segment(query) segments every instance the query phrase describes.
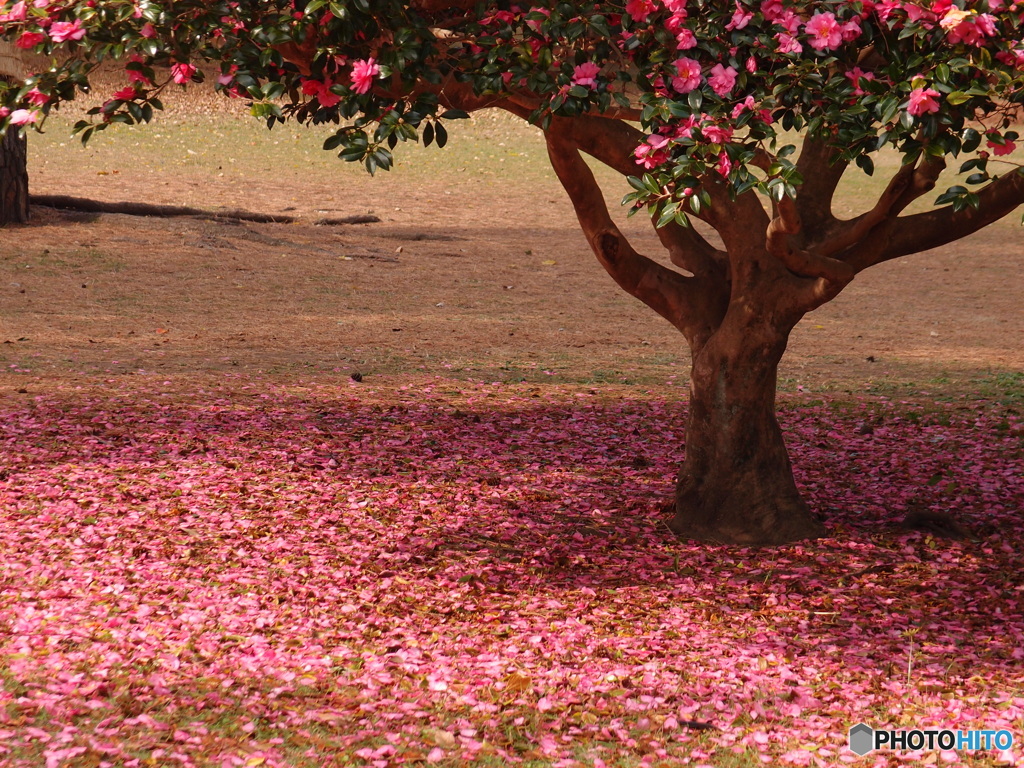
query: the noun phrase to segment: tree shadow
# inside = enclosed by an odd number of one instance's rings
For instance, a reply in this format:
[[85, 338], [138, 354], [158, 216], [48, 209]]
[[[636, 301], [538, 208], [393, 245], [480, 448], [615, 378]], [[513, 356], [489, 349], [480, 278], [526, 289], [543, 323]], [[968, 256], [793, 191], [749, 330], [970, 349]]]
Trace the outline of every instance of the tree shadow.
[[[784, 402], [782, 416], [803, 490], [816, 508], [828, 510], [832, 537], [817, 542], [765, 550], [692, 544], [675, 539], [665, 525], [675, 463], [683, 443], [685, 403], [661, 400], [547, 395], [541, 389], [471, 386], [454, 398], [408, 392], [401, 402], [362, 395], [200, 394], [185, 401], [153, 392], [133, 395], [43, 397], [2, 407], [0, 495], [14, 525], [19, 511], [42, 506], [70, 516], [87, 514], [81, 478], [119, 487], [127, 505], [156, 516], [176, 514], [205, 537], [204, 514], [220, 505], [212, 490], [228, 488], [239, 515], [270, 534], [293, 537], [296, 549], [323, 554], [358, 536], [362, 547], [345, 555], [348, 566], [368, 579], [429, 580], [515, 608], [530, 595], [544, 594], [561, 601], [626, 602], [661, 617], [677, 611], [739, 637], [753, 626], [764, 630], [756, 642], [761, 653], [844, 652], [854, 666], [892, 670], [906, 664], [907, 645], [926, 643], [931, 650], [920, 672], [937, 678], [978, 672], [1016, 676], [1024, 640], [1024, 594], [1019, 567], [1024, 499], [1019, 435], [1005, 428], [1004, 414], [977, 407], [924, 412], [872, 403], [843, 409]], [[955, 543], [898, 530], [893, 523], [910, 507], [956, 507], [970, 520], [981, 540]], [[232, 531], [229, 542], [246, 543], [246, 530]]]

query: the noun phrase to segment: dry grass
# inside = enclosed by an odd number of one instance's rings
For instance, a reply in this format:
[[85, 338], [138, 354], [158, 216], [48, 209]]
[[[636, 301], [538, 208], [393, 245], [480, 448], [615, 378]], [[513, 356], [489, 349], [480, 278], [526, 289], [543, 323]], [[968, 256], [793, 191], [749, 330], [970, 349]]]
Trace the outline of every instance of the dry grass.
[[[287, 125], [272, 132], [207, 95], [176, 103], [153, 127], [109, 130], [84, 149], [66, 135], [73, 115], [58, 116], [31, 143], [33, 191], [122, 200], [292, 213], [305, 222], [292, 225], [230, 225], [187, 219], [165, 220], [69, 215], [38, 209], [30, 226], [8, 229], [0, 255], [0, 283], [5, 305], [0, 327], [0, 359], [9, 388], [31, 381], [36, 389], [48, 380], [153, 372], [187, 378], [243, 373], [302, 378], [361, 372], [365, 375], [439, 374], [458, 377], [684, 385], [688, 359], [682, 339], [665, 323], [615, 287], [591, 257], [562, 192], [547, 167], [542, 142], [533, 129], [496, 114], [453, 125], [453, 141], [447, 149], [408, 147], [394, 172], [373, 178], [318, 148], [327, 132]], [[811, 315], [796, 331], [783, 372], [783, 387], [839, 391], [947, 380], [965, 384], [988, 371], [1024, 371], [1021, 259], [1024, 255], [1017, 222], [1004, 222], [961, 244], [883, 266], [862, 276], [838, 300]], [[342, 228], [313, 228], [315, 218], [371, 212], [384, 219], [381, 224]], [[653, 233], [637, 218], [625, 224], [643, 252], [659, 252]], [[878, 182], [860, 182], [847, 196], [860, 206]], [[613, 207], [622, 192], [621, 182], [604, 174]]]

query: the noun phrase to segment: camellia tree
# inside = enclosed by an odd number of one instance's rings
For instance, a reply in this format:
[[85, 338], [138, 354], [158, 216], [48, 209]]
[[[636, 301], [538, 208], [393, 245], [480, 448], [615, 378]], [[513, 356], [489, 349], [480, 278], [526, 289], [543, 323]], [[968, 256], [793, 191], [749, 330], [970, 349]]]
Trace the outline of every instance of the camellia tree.
[[[730, 0], [631, 0], [619, 2], [517, 4], [484, 0], [219, 2], [126, 0], [6, 2], [0, 15], [3, 34], [21, 48], [60, 54], [51, 68], [5, 90], [1, 115], [8, 130], [43, 122], [51, 109], [87, 89], [96, 64], [114, 59], [124, 67], [124, 84], [77, 127], [84, 139], [112, 124], [150, 121], [165, 86], [200, 80], [203, 61], [225, 94], [249, 100], [252, 113], [268, 122], [338, 123], [324, 147], [374, 170], [387, 169], [400, 142], [447, 143], [446, 121], [483, 108], [501, 108], [543, 129], [552, 166], [567, 191], [596, 258], [620, 286], [680, 329], [692, 352], [689, 423], [671, 527], [686, 537], [743, 544], [781, 543], [821, 535], [823, 528], [800, 497], [775, 412], [776, 371], [792, 329], [805, 314], [838, 295], [862, 269], [963, 238], [1024, 204], [1024, 172], [1010, 159], [1018, 136], [1011, 128], [1024, 97], [1024, 3], [1019, 0]], [[623, 174], [631, 189], [623, 204], [650, 216], [673, 267], [636, 252], [613, 221], [583, 152]], [[833, 214], [833, 195], [847, 171], [871, 174], [879, 152], [895, 152], [902, 161], [871, 208], [848, 220]], [[954, 187], [934, 189], [949, 164], [964, 177]], [[925, 195], [932, 208], [908, 214], [908, 206]], [[708, 224], [719, 237], [700, 235], [691, 219]]]

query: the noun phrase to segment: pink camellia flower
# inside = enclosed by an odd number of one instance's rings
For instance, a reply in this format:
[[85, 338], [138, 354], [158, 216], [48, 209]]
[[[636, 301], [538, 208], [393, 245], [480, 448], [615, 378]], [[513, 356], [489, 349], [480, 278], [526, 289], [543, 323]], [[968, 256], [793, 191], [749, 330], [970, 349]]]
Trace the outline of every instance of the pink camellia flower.
[[125, 70], [130, 83], [139, 83], [145, 85], [152, 85], [150, 78], [140, 71], [133, 69]]
[[1014, 141], [1003, 139], [1004, 143], [1002, 144], [996, 143], [991, 140], [987, 141], [987, 145], [993, 152], [997, 156], [1003, 156], [1011, 154], [1016, 150], [1016, 145]]
[[780, 33], [775, 36], [779, 43], [778, 52], [783, 54], [790, 53], [794, 53], [798, 54], [802, 52], [802, 47], [799, 41], [792, 35], [785, 33]]
[[600, 73], [601, 68], [598, 64], [591, 62], [586, 62], [575, 66], [572, 81], [573, 85], [579, 85], [588, 88], [594, 88], [597, 84], [596, 76]]
[[658, 134], [654, 134], [647, 137], [646, 142], [638, 146], [634, 151], [635, 162], [647, 169], [652, 169], [662, 164], [668, 160], [669, 154], [666, 148], [669, 141], [667, 137]]
[[328, 108], [335, 106], [342, 98], [330, 90], [334, 83], [329, 80], [322, 82], [310, 79], [302, 80], [301, 89], [305, 95], [316, 97], [321, 106]]
[[674, 62], [678, 75], [672, 78], [672, 85], [675, 90], [680, 93], [687, 93], [695, 89], [700, 86], [702, 78], [700, 64], [696, 61], [689, 58], [683, 57], [678, 59]]
[[650, 14], [656, 10], [656, 7], [651, 0], [630, 0], [626, 3], [625, 10], [635, 22], [641, 23], [647, 20]]
[[13, 5], [10, 11], [5, 14], [0, 14], [0, 22], [25, 20], [26, 16], [26, 3], [22, 0]]
[[753, 17], [753, 13], [748, 11], [738, 3], [736, 3], [735, 11], [730, 21], [726, 26], [726, 30], [740, 30], [746, 27]]
[[735, 84], [737, 76], [737, 71], [732, 67], [725, 67], [721, 64], [717, 64], [712, 68], [708, 81], [715, 93], [719, 96], [724, 96], [730, 92]]
[[147, 22], [142, 27], [139, 31], [140, 35], [145, 38], [151, 39], [156, 37], [156, 31], [151, 23]]
[[1008, 66], [1012, 66], [1019, 70], [1024, 70], [1024, 50], [1020, 49], [1006, 51], [1001, 51], [996, 54], [996, 59]]
[[24, 109], [19, 109], [14, 111], [10, 115], [10, 123], [14, 125], [23, 125], [36, 123], [38, 119], [38, 112]]
[[50, 101], [50, 96], [38, 90], [38, 88], [32, 88], [25, 96], [26, 100], [31, 104], [36, 105], [44, 105]]
[[217, 78], [217, 83], [222, 86], [226, 87], [231, 85], [238, 70], [238, 65], [231, 65], [228, 72], [222, 73]]
[[957, 7], [951, 7], [939, 21], [939, 26], [948, 32], [953, 30], [970, 17], [973, 13], [972, 11], [964, 10]]
[[846, 42], [851, 42], [857, 39], [862, 34], [862, 30], [859, 17], [855, 17], [842, 25], [840, 29], [843, 41]]
[[50, 26], [49, 31], [51, 39], [55, 42], [64, 42], [70, 40], [81, 40], [87, 32], [78, 18], [73, 22], [55, 22]]
[[743, 101], [735, 105], [731, 113], [731, 117], [734, 119], [738, 117], [745, 111], [753, 111], [757, 105], [752, 95], [748, 95]]
[[700, 117], [694, 114], [692, 114], [683, 121], [675, 125], [673, 133], [674, 138], [692, 138], [693, 130], [701, 123], [703, 116]]
[[910, 94], [907, 109], [908, 113], [912, 115], [917, 116], [927, 113], [934, 113], [939, 111], [940, 106], [936, 98], [941, 95], [933, 89], [920, 87], [913, 89]]
[[679, 30], [676, 36], [677, 44], [677, 50], [687, 50], [691, 49], [697, 45], [696, 37], [693, 31], [688, 28], [684, 27]]
[[173, 81], [178, 84], [186, 84], [191, 81], [197, 71], [197, 67], [191, 64], [178, 62], [171, 66], [171, 73]]
[[113, 94], [113, 99], [118, 100], [126, 101], [135, 99], [139, 94], [133, 86], [127, 86], [118, 91]]
[[831, 12], [815, 14], [806, 24], [803, 31], [810, 36], [810, 45], [817, 50], [826, 50], [837, 47], [843, 40], [842, 27]]
[[30, 49], [43, 42], [47, 39], [47, 35], [42, 32], [25, 32], [17, 39], [15, 45], [19, 48], [26, 49]]
[[723, 177], [727, 178], [731, 172], [732, 166], [731, 160], [725, 152], [723, 152], [719, 155], [716, 167], [717, 172]]
[[872, 72], [865, 72], [858, 67], [854, 67], [843, 74], [851, 80], [854, 87], [853, 94], [857, 96], [862, 95], [865, 93], [860, 84], [860, 80], [870, 81], [875, 79], [876, 75]]
[[321, 106], [325, 108], [330, 108], [338, 104], [342, 98], [331, 90], [332, 82], [328, 81], [325, 82], [321, 91], [317, 94], [317, 98]]
[[353, 89], [356, 93], [363, 94], [367, 93], [372, 86], [374, 78], [379, 74], [380, 69], [373, 57], [363, 60], [358, 60], [353, 63], [351, 75]]
[[688, 16], [688, 15], [684, 9], [682, 12], [674, 14], [665, 21], [664, 26], [669, 32], [675, 35], [683, 28]]
[[712, 124], [701, 128], [701, 132], [706, 140], [713, 144], [724, 144], [729, 142], [733, 132], [731, 128]]

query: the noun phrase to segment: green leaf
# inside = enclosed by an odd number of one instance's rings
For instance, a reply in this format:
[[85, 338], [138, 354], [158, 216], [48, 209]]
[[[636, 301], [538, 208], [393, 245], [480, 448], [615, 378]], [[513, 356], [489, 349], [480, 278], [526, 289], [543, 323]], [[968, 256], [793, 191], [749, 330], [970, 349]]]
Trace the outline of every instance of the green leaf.
[[439, 148], [442, 148], [446, 146], [448, 139], [447, 131], [441, 123], [437, 123], [435, 126], [435, 137], [436, 143]]
[[656, 223], [656, 228], [661, 228], [675, 220], [680, 204], [678, 201], [673, 201], [666, 205]]
[[951, 91], [946, 97], [947, 104], [948, 103], [955, 106], [969, 101], [971, 97], [967, 94], [961, 91]]
[[470, 117], [469, 113], [463, 110], [457, 109], [450, 109], [439, 115], [443, 119], [465, 119]]
[[423, 126], [422, 137], [423, 146], [430, 146], [434, 139], [435, 132], [433, 123], [428, 122]]
[[879, 101], [879, 107], [880, 121], [886, 124], [892, 121], [896, 114], [899, 108], [899, 100], [893, 96], [889, 96]]
[[967, 152], [973, 152], [980, 146], [981, 140], [981, 134], [973, 128], [967, 128], [962, 135], [963, 140], [962, 151]]
[[963, 197], [969, 192], [965, 187], [957, 185], [950, 188], [936, 199], [935, 204], [942, 205], [953, 202], [954, 206], [954, 210], [957, 211], [963, 209]]
[[627, 183], [639, 192], [646, 193], [647, 191], [644, 181], [637, 177], [633, 176], [627, 176]]
[[859, 155], [856, 160], [856, 165], [862, 169], [868, 176], [872, 176], [874, 171], [874, 163], [870, 156], [866, 155]]

